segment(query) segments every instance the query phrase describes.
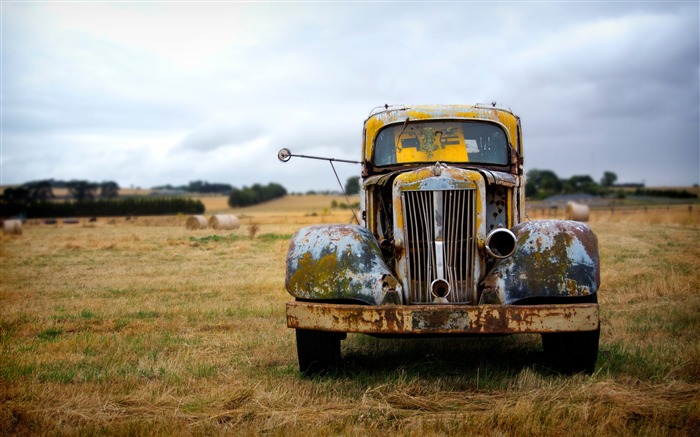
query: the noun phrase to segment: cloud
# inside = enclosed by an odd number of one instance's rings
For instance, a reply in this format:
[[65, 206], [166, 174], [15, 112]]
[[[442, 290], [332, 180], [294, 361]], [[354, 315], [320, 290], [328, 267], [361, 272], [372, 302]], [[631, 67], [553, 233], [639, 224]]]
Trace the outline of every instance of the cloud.
[[262, 128], [254, 123], [234, 122], [214, 121], [202, 125], [186, 135], [174, 150], [212, 151], [225, 146], [242, 146], [261, 137], [264, 132]]
[[[586, 173], [598, 178], [604, 170], [617, 171], [620, 181], [646, 179], [648, 184], [686, 184], [698, 182], [698, 122], [700, 61], [698, 3], [451, 3], [447, 4], [341, 3], [8, 3], [3, 6], [3, 113], [2, 182], [17, 183], [46, 177], [99, 179], [108, 175], [122, 185], [150, 186], [201, 180], [239, 184], [278, 182], [295, 191], [335, 188], [335, 176], [327, 163], [294, 159], [284, 166], [275, 159], [278, 148], [289, 147], [294, 152], [356, 160], [360, 155], [362, 124], [372, 108], [385, 103], [466, 103], [498, 101], [511, 107], [523, 120], [527, 168], [551, 168], [561, 176]], [[342, 180], [360, 172], [357, 166], [337, 166]]]

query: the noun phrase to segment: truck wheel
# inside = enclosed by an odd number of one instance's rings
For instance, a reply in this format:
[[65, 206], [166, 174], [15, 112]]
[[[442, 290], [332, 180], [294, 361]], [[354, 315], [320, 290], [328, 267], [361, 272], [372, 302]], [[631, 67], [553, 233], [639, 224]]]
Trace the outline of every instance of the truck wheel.
[[551, 368], [561, 373], [568, 374], [583, 373], [592, 374], [597, 360], [600, 329], [594, 331], [563, 333], [554, 333], [542, 334], [542, 341], [546, 361]]
[[311, 376], [323, 373], [340, 361], [340, 342], [344, 335], [343, 333], [296, 329], [296, 336], [299, 367], [302, 374], [306, 376]]
[[[556, 333], [542, 333], [542, 342], [546, 362], [552, 369], [565, 374], [570, 374], [581, 373], [592, 374], [595, 369], [598, 354], [600, 329], [593, 331], [570, 332]], [[585, 303], [597, 303], [597, 295], [593, 294], [585, 300]]]

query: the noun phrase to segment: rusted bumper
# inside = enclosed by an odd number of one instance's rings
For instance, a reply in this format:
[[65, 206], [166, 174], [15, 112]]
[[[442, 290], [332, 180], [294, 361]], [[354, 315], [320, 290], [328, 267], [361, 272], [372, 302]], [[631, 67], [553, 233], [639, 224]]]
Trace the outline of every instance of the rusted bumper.
[[295, 301], [287, 303], [287, 325], [291, 328], [340, 332], [348, 332], [372, 334], [495, 334], [591, 331], [599, 328], [599, 304], [516, 305], [398, 305], [376, 306], [316, 303]]

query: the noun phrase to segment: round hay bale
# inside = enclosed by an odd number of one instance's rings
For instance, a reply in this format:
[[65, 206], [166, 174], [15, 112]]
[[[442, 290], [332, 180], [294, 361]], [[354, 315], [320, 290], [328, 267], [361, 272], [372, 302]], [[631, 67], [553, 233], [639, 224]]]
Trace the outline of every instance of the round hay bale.
[[571, 220], [583, 222], [587, 222], [589, 220], [590, 212], [589, 207], [586, 205], [573, 202], [568, 202], [566, 208], [565, 212], [567, 220]]
[[3, 234], [20, 235], [22, 234], [22, 224], [21, 220], [13, 219], [5, 220], [3, 224]]
[[190, 230], [207, 229], [207, 220], [205, 216], [199, 215], [188, 216], [186, 223], [186, 229]]
[[209, 220], [209, 227], [213, 229], [220, 230], [234, 230], [240, 228], [240, 220], [234, 215], [227, 215], [221, 214], [212, 216]]

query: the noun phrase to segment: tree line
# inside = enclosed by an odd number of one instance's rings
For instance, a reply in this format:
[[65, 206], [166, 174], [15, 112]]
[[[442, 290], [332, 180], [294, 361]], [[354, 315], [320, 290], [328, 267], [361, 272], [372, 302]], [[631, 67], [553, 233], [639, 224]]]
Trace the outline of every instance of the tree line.
[[[204, 208], [199, 200], [195, 205], [188, 199], [139, 198], [121, 202], [104, 203], [99, 200], [117, 200], [120, 188], [116, 182], [108, 181], [99, 183], [85, 180], [57, 181], [51, 179], [47, 180], [28, 182], [19, 186], [5, 189], [0, 199], [1, 216], [22, 215], [28, 217], [47, 217], [123, 215], [136, 215], [182, 213], [203, 213]], [[194, 193], [228, 194], [228, 204], [233, 207], [250, 206], [284, 196], [288, 193], [282, 185], [275, 183], [265, 185], [255, 184], [250, 187], [236, 188], [229, 184], [219, 183], [198, 180], [182, 186], [163, 185], [152, 189], [166, 189]], [[57, 198], [52, 189], [59, 187], [68, 189], [72, 202], [54, 202]]]
[[[86, 217], [109, 216], [164, 215], [181, 213], [186, 214], [201, 214], [206, 209], [201, 201], [187, 198], [157, 198], [151, 197], [119, 198], [119, 186], [115, 181], [95, 182], [84, 180], [58, 181], [49, 178], [49, 180], [31, 181], [16, 187], [6, 188], [0, 198], [0, 217], [18, 216], [28, 218], [51, 217]], [[73, 201], [59, 201], [53, 190], [55, 188], [66, 188]]]
[[0, 203], [2, 216], [22, 216], [26, 218], [63, 217], [101, 217], [128, 216], [141, 216], [183, 214], [202, 214], [206, 209], [201, 201], [185, 197], [176, 197], [170, 198], [130, 197], [119, 199], [102, 199], [65, 202], [60, 202], [45, 200], [26, 202], [9, 202], [3, 199]]
[[[559, 194], [582, 193], [599, 196], [603, 196], [615, 192], [612, 188], [629, 187], [631, 185], [616, 185], [617, 175], [610, 171], [605, 171], [599, 182], [595, 181], [590, 175], [575, 175], [567, 179], [561, 179], [551, 170], [532, 169], [526, 173], [526, 186], [525, 193], [528, 198], [537, 199], [542, 199]], [[635, 187], [634, 195], [679, 198], [683, 199], [696, 198], [699, 196], [687, 191], [661, 190], [653, 190], [645, 189], [643, 185]], [[618, 192], [619, 196], [624, 196], [623, 192]]]
[[112, 199], [118, 197], [120, 188], [118, 184], [114, 181], [94, 182], [84, 180], [56, 181], [51, 179], [49, 180], [33, 181], [25, 183], [17, 187], [13, 187], [5, 189], [2, 197], [5, 201], [12, 202], [27, 202], [48, 201], [56, 198], [53, 188], [67, 188], [71, 197], [78, 201], [87, 201], [97, 199]]
[[599, 183], [594, 180], [590, 175], [575, 175], [567, 179], [561, 179], [551, 170], [532, 169], [526, 173], [526, 186], [525, 193], [528, 198], [541, 199], [557, 194], [584, 193], [594, 195], [606, 194], [614, 185], [617, 180], [617, 175], [613, 172], [609, 171], [605, 171]]
[[255, 184], [250, 187], [245, 186], [239, 189], [240, 188], [233, 187], [229, 195], [228, 204], [232, 207], [239, 207], [250, 206], [285, 196], [287, 194], [287, 190], [282, 185], [275, 183], [270, 183], [264, 186], [259, 184]]
[[188, 192], [192, 193], [213, 194], [229, 194], [233, 189], [232, 185], [224, 183], [210, 183], [207, 181], [198, 180], [196, 181], [190, 181], [188, 185], [174, 186], [170, 184], [152, 187], [155, 190], [167, 190]]
[[[72, 180], [68, 181], [49, 179], [45, 180], [27, 182], [17, 187], [7, 188], [4, 193], [4, 199], [11, 201], [38, 201], [56, 199], [53, 189], [62, 188], [68, 189], [70, 197], [78, 201], [85, 201], [97, 199], [112, 199], [119, 196], [120, 186], [114, 181], [97, 182], [85, 180]], [[155, 190], [167, 190], [206, 194], [229, 194], [233, 188], [231, 184], [221, 183], [211, 183], [207, 181], [190, 181], [188, 185], [174, 186], [169, 184], [151, 188]]]

